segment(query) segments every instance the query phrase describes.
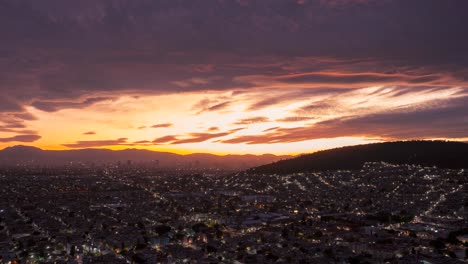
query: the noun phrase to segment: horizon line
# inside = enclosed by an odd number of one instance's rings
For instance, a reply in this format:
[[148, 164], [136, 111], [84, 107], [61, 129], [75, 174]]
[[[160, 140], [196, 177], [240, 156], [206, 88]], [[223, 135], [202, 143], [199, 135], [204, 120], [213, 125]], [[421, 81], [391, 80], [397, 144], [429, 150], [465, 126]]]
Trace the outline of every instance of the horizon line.
[[133, 150], [146, 151], [158, 153], [166, 153], [184, 156], [202, 154], [217, 156], [249, 156], [247, 155], [256, 156], [260, 156], [271, 155], [279, 157], [284, 156], [295, 157], [308, 154], [312, 154], [321, 151], [344, 148], [346, 147], [366, 145], [387, 143], [406, 142], [416, 142], [420, 141], [431, 142], [452, 142], [468, 144], [468, 142], [462, 141], [452, 140], [444, 139], [446, 140], [437, 139], [433, 140], [429, 139], [414, 139], [410, 140], [400, 140], [390, 141], [374, 142], [362, 144], [355, 144], [343, 146], [311, 150], [307, 152], [297, 153], [279, 154], [271, 153], [253, 154], [245, 153], [241, 154], [237, 153], [231, 153], [197, 152], [185, 152], [181, 150], [180, 152], [175, 151], [155, 150], [144, 148], [122, 148], [102, 147], [80, 148], [58, 149], [51, 149], [38, 147], [36, 146], [20, 144], [8, 146], [0, 150], [3, 151], [10, 148], [19, 147], [28, 147], [38, 149], [42, 151], [69, 151], [92, 150], [99, 150], [118, 151]]

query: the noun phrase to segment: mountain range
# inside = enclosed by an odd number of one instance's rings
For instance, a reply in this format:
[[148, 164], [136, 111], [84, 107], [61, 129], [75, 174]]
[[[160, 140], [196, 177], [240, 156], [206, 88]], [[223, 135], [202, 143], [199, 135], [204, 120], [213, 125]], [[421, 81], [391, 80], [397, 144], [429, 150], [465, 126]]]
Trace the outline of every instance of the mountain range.
[[122, 163], [127, 164], [129, 161], [134, 164], [141, 163], [152, 163], [164, 168], [179, 167], [206, 168], [210, 167], [228, 169], [244, 170], [248, 173], [272, 173], [283, 174], [299, 172], [346, 169], [360, 169], [365, 162], [386, 162], [396, 164], [415, 164], [427, 166], [435, 166], [443, 168], [468, 168], [468, 144], [461, 142], [437, 141], [399, 141], [350, 146], [320, 151], [310, 154], [304, 154], [296, 157], [284, 155], [280, 156], [270, 154], [258, 155], [227, 155], [223, 156], [201, 153], [182, 155], [173, 153], [136, 149], [114, 150], [104, 149], [44, 150], [35, 147], [18, 145], [0, 150], [0, 166], [21, 164], [26, 165], [62, 165], [79, 162], [89, 164]]
[[97, 164], [120, 162], [126, 164], [130, 161], [134, 164], [143, 162], [147, 163], [151, 162], [161, 167], [196, 167], [203, 168], [212, 167], [228, 169], [245, 169], [274, 162], [283, 159], [292, 157], [290, 156], [278, 156], [270, 154], [258, 155], [228, 155], [222, 156], [201, 153], [197, 154], [180, 155], [174, 153], [135, 149], [116, 150], [102, 149], [55, 150], [44, 150], [35, 147], [18, 145], [0, 150], [0, 165], [13, 165], [20, 164], [43, 165], [63, 165], [72, 162], [92, 163]]

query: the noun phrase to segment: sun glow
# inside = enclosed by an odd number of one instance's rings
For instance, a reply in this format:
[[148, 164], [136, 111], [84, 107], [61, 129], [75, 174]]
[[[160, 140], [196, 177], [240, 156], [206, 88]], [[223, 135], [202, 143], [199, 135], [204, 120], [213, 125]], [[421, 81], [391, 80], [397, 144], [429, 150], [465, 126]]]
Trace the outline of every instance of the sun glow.
[[[360, 144], [385, 140], [377, 135], [333, 135], [320, 138], [301, 139], [296, 141], [259, 143], [254, 144], [246, 142], [231, 144], [227, 140], [243, 137], [258, 136], [274, 136], [276, 132], [287, 133], [287, 129], [296, 129], [310, 126], [312, 133], [314, 126], [320, 126], [322, 122], [381, 112], [404, 107], [420, 107], [433, 104], [437, 99], [452, 98], [456, 96], [460, 88], [419, 92], [395, 95], [395, 87], [376, 86], [357, 90], [347, 91], [337, 94], [307, 94], [307, 96], [297, 97], [301, 90], [269, 90], [268, 96], [258, 98], [262, 91], [253, 91], [236, 94], [222, 91], [177, 93], [160, 95], [144, 95], [132, 94], [116, 97], [106, 95], [109, 99], [81, 108], [71, 108], [47, 112], [29, 106], [26, 110], [38, 118], [27, 122], [27, 126], [34, 130], [40, 131], [42, 138], [34, 144], [45, 149], [64, 149], [86, 147], [117, 149], [136, 148], [172, 152], [183, 154], [198, 152], [206, 152], [218, 154], [262, 154], [266, 153], [285, 154], [296, 154], [347, 145]], [[296, 97], [290, 100], [291, 94]], [[399, 100], [388, 100], [395, 97]]]

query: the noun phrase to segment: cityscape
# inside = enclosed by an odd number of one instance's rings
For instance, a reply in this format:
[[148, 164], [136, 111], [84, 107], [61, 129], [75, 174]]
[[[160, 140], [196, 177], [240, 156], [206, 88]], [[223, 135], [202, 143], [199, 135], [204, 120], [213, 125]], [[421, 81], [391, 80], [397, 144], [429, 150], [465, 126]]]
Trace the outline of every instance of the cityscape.
[[256, 173], [252, 170], [240, 172], [204, 167], [166, 168], [162, 166], [135, 164], [130, 161], [101, 165], [72, 164], [59, 167], [33, 167], [19, 164], [0, 169], [1, 198], [0, 209], [0, 260], [4, 263], [277, 263], [422, 263], [466, 263], [468, 250], [468, 169], [446, 169], [409, 164], [392, 164], [384, 162], [365, 162], [360, 170], [332, 170], [283, 174]]
[[468, 0], [0, 0], [0, 264], [248, 264], [253, 263], [298, 264], [468, 264]]

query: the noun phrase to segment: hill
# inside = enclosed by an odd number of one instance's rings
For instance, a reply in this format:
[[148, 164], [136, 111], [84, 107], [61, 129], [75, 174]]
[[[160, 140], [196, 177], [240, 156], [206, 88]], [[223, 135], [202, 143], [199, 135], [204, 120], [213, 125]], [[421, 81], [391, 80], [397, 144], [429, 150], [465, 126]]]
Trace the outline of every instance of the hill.
[[280, 161], [248, 170], [249, 173], [276, 173], [283, 174], [299, 172], [329, 170], [348, 169], [360, 169], [365, 162], [376, 162], [381, 161], [396, 164], [415, 164], [429, 166], [436, 166], [442, 168], [468, 168], [468, 144], [460, 142], [434, 141], [402, 141], [396, 142], [377, 143], [345, 147], [321, 151], [315, 153], [303, 155], [295, 158]]
[[89, 149], [67, 150], [41, 150], [43, 149], [27, 146], [14, 146], [0, 150], [0, 165], [14, 165], [18, 164], [41, 165], [63, 165], [72, 162], [90, 163], [99, 164], [121, 162], [125, 163], [130, 160], [133, 163], [150, 162], [157, 163], [161, 167], [197, 167], [201, 168], [212, 167], [228, 169], [245, 169], [273, 162], [291, 156], [277, 156], [268, 154], [264, 155], [231, 155], [221, 156], [210, 154], [194, 154], [182, 155], [166, 152], [160, 152], [137, 149], [114, 150], [104, 149]]

